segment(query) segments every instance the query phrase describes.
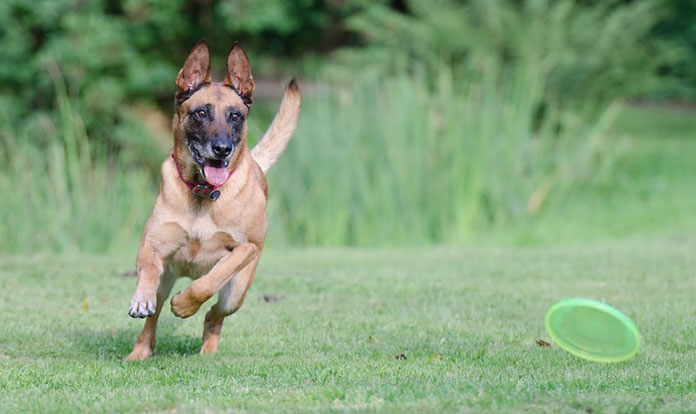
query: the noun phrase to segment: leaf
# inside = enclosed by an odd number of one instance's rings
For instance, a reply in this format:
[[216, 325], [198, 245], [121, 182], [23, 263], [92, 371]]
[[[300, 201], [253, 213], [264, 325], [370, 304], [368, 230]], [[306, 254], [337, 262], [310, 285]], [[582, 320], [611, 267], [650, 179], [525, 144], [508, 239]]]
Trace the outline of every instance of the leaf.
[[263, 300], [267, 303], [277, 302], [285, 299], [285, 296], [263, 295]]
[[551, 345], [550, 343], [542, 339], [538, 339], [535, 341], [538, 346], [543, 347], [550, 347]]

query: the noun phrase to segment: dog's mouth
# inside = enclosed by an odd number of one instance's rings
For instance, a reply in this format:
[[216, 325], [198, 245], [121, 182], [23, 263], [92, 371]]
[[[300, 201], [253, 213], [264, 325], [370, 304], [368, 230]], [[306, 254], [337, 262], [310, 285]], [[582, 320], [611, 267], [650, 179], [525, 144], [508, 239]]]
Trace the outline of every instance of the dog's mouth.
[[204, 157], [196, 147], [190, 144], [189, 147], [190, 153], [193, 159], [198, 165], [202, 174], [207, 182], [211, 185], [217, 187], [225, 183], [229, 176], [229, 172], [226, 167], [229, 165], [229, 160], [221, 160]]
[[217, 187], [225, 183], [229, 175], [229, 171], [225, 168], [229, 165], [229, 161], [212, 160], [206, 159], [204, 163], [202, 168], [203, 174], [207, 182], [212, 185]]

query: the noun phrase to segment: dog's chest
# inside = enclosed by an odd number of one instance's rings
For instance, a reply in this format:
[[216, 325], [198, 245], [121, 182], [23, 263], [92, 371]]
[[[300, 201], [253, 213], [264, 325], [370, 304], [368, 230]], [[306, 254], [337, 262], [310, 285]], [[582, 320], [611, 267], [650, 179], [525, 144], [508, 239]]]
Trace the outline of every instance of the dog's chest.
[[186, 228], [187, 235], [186, 239], [171, 258], [170, 269], [182, 276], [196, 278], [206, 273], [223, 257], [239, 245], [249, 241], [243, 232], [236, 230], [234, 226], [228, 226], [222, 227], [215, 224], [209, 216], [202, 216], [193, 220]]

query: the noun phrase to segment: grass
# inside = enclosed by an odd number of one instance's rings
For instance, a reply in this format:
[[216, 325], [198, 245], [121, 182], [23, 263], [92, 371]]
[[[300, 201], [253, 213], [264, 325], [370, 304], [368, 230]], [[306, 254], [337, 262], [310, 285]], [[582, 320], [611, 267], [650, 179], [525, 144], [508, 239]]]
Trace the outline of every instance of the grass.
[[[19, 122], [13, 122], [6, 113], [0, 113], [0, 191], [5, 196], [0, 204], [0, 216], [11, 218], [0, 223], [0, 252], [28, 252], [39, 251], [72, 252], [80, 251], [87, 252], [123, 251], [130, 248], [136, 243], [154, 202], [159, 177], [155, 178], [143, 168], [135, 168], [123, 157], [110, 157], [110, 151], [93, 143], [87, 135], [81, 115], [68, 97], [61, 79], [56, 83], [56, 122], [45, 116], [37, 117], [42, 129], [41, 139], [34, 139], [17, 129]], [[141, 160], [152, 156], [148, 144], [140, 144]]]
[[476, 235], [496, 227], [505, 227], [527, 220], [530, 200], [535, 193], [541, 193], [539, 205], [547, 195], [538, 189], [548, 182], [561, 191], [594, 176], [597, 154], [604, 152], [605, 134], [618, 109], [592, 102], [587, 104], [602, 115], [589, 118], [551, 104], [543, 117], [539, 115], [539, 104], [544, 98], [546, 71], [535, 60], [512, 70], [503, 69], [495, 59], [481, 59], [461, 81], [444, 64], [434, 85], [415, 75], [393, 75], [385, 79], [364, 74], [349, 84], [334, 82], [319, 85], [317, 92], [305, 101], [296, 137], [270, 176], [270, 189], [278, 189], [269, 200], [269, 212], [277, 225], [270, 230], [272, 241], [286, 244], [339, 246], [348, 245], [367, 246], [424, 243], [458, 243], [471, 241]]
[[488, 235], [488, 240], [507, 241], [516, 244], [545, 244], [559, 240], [583, 244], [597, 240], [656, 237], [661, 235], [678, 236], [693, 234], [696, 229], [696, 193], [692, 189], [696, 173], [696, 118], [692, 109], [679, 109], [655, 106], [625, 106], [608, 133], [611, 166], [598, 172], [593, 179], [578, 183], [570, 192], [551, 194], [547, 203], [537, 216], [518, 224], [515, 229], [505, 228]]
[[[529, 199], [547, 182], [563, 190], [594, 174], [596, 153], [602, 152], [605, 133], [615, 111], [591, 100], [586, 105], [604, 116], [588, 118], [550, 104], [543, 117], [539, 115], [547, 71], [535, 60], [510, 70], [493, 57], [478, 59], [463, 82], [445, 64], [434, 86], [427, 77], [403, 73], [381, 78], [367, 72], [349, 82], [322, 82], [306, 95], [295, 141], [269, 176], [271, 191], [269, 214], [274, 225], [268, 239], [275, 245], [371, 246], [401, 244], [466, 242], [478, 233], [527, 220]], [[39, 139], [10, 122], [0, 123], [0, 193], [15, 195], [0, 206], [0, 215], [13, 217], [12, 222], [0, 222], [0, 232], [9, 235], [0, 240], [0, 251], [23, 253], [34, 251], [124, 252], [137, 241], [158, 189], [159, 169], [151, 166], [153, 158], [164, 159], [168, 149], [156, 147], [138, 127], [119, 127], [116, 135], [121, 146], [107, 147], [89, 138], [77, 103], [71, 98], [61, 77], [55, 74], [56, 118], [41, 117], [41, 135]], [[255, 110], [249, 124], [252, 141], [266, 129], [269, 122]]]
[[[485, 240], [526, 245], [561, 240], [590, 240], [646, 234], [664, 229], [696, 228], [693, 212], [696, 198], [691, 190], [694, 165], [696, 121], [692, 113], [628, 107], [592, 108], [603, 114], [592, 122], [570, 110], [548, 109], [540, 120], [538, 103], [544, 89], [544, 72], [532, 63], [513, 72], [497, 67], [494, 60], [485, 61], [462, 83], [444, 69], [434, 86], [415, 75], [393, 76], [386, 80], [363, 74], [355, 83], [318, 86], [306, 96], [296, 138], [269, 176], [269, 246], [334, 245], [381, 246], [479, 242]], [[143, 138], [146, 134], [135, 126], [120, 134], [129, 138], [116, 156], [90, 140], [60, 78], [56, 82], [58, 122], [43, 117], [44, 139], [38, 142], [23, 134], [10, 122], [0, 123], [0, 193], [13, 195], [0, 204], [0, 216], [13, 218], [0, 222], [0, 252], [26, 253], [35, 251], [109, 253], [129, 252], [137, 242], [157, 192], [160, 162], [168, 151]], [[260, 104], [249, 121], [252, 142], [266, 129], [269, 112]]]
[[[0, 408], [2, 413], [39, 412], [165, 411], [170, 412], [349, 412], [353, 411], [428, 412], [562, 412], [593, 413], [696, 412], [696, 349], [694, 345], [696, 304], [693, 300], [696, 238], [665, 238], [659, 240], [603, 243], [582, 247], [380, 249], [323, 249], [269, 250], [263, 258], [256, 281], [241, 311], [225, 323], [220, 353], [211, 357], [199, 357], [203, 311], [188, 320], [178, 320], [167, 311], [162, 319], [156, 356], [143, 363], [123, 363], [143, 322], [128, 318], [126, 311], [135, 280], [120, 274], [131, 269], [132, 256], [5, 256], [0, 259]], [[642, 331], [643, 345], [637, 357], [620, 364], [593, 363], [578, 359], [555, 347], [539, 347], [536, 339], [550, 340], [543, 328], [544, 311], [558, 299], [577, 296], [597, 298], [616, 306], [632, 317]], [[266, 303], [262, 295], [276, 295], [283, 300]], [[189, 282], [181, 280], [175, 290]]]

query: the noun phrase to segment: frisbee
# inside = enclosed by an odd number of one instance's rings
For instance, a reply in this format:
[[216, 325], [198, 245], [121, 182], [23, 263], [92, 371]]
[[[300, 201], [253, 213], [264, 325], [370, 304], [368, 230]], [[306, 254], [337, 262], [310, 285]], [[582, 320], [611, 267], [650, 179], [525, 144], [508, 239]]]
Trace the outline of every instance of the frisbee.
[[627, 360], [636, 354], [640, 345], [640, 334], [638, 328], [630, 318], [618, 310], [604, 303], [592, 299], [574, 298], [560, 301], [556, 303], [548, 310], [545, 320], [546, 329], [555, 343], [563, 349], [574, 355], [588, 360], [602, 362], [617, 362]]

